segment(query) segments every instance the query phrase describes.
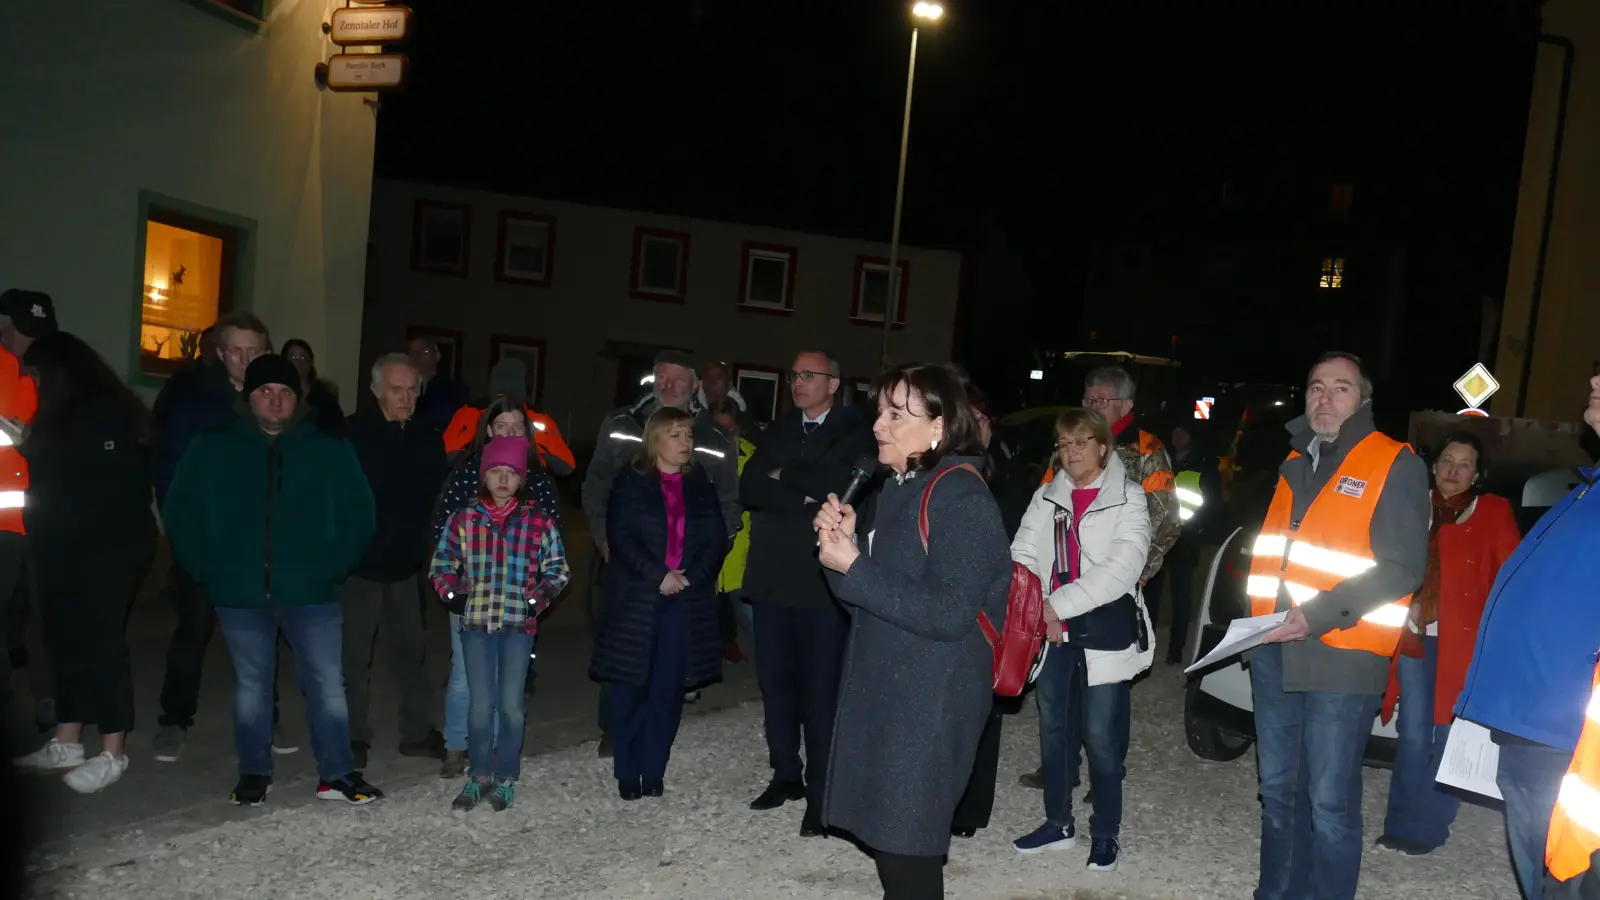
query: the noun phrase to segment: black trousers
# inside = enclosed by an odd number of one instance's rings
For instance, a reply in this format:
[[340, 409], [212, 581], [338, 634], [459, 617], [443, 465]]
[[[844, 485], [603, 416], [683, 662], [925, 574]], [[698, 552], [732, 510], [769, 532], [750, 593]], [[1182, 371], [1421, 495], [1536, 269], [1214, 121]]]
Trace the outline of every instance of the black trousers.
[[[163, 592], [176, 613], [176, 624], [169, 644], [160, 699], [161, 712], [157, 724], [187, 729], [192, 727], [198, 704], [206, 649], [215, 632], [217, 622], [215, 610], [205, 598], [203, 590], [174, 560], [169, 565]], [[274, 725], [278, 720], [278, 690], [274, 679]]]
[[352, 742], [371, 744], [374, 735], [369, 721], [371, 673], [376, 648], [380, 638], [399, 709], [401, 743], [425, 741], [432, 730], [434, 713], [441, 707], [438, 692], [427, 681], [425, 666], [425, 633], [417, 579], [409, 576], [393, 582], [378, 582], [352, 576], [342, 586], [343, 637], [342, 662]]
[[944, 859], [940, 856], [907, 856], [880, 852], [875, 852], [875, 861], [881, 884], [884, 889], [884, 900], [944, 900], [943, 872]]
[[952, 830], [975, 830], [989, 826], [994, 805], [1003, 718], [1002, 706], [997, 702], [992, 707], [980, 739], [971, 776], [953, 817]]
[[[790, 607], [759, 600], [754, 605], [755, 644], [761, 649], [756, 658], [758, 680], [763, 696], [766, 738], [775, 781], [805, 781], [808, 803], [819, 810], [831, 746], [843, 655], [848, 636], [848, 617], [836, 604], [823, 608]], [[802, 739], [805, 747], [805, 761], [801, 757]]]
[[[599, 633], [600, 616], [604, 600], [603, 578], [605, 569], [605, 561], [596, 547], [592, 555], [585, 608], [588, 631], [592, 646]], [[597, 706], [597, 724], [602, 733], [609, 734], [611, 730], [611, 711], [610, 682], [601, 682]]]
[[[10, 652], [25, 650], [29, 657], [27, 669], [32, 696], [35, 703], [52, 697], [51, 663], [43, 645], [43, 626], [39, 609], [38, 591], [33, 581], [34, 569], [28, 537], [14, 532], [0, 532], [0, 603], [4, 604], [0, 616], [0, 636], [4, 637], [5, 649]], [[0, 710], [7, 708], [11, 699], [9, 661], [0, 671]]]
[[57, 722], [95, 725], [102, 735], [132, 731], [134, 720], [134, 701], [130, 651], [125, 632], [128, 615], [149, 562], [149, 547], [99, 547], [93, 566], [68, 564], [76, 550], [51, 556], [46, 550], [36, 574], [47, 647], [53, 664]]

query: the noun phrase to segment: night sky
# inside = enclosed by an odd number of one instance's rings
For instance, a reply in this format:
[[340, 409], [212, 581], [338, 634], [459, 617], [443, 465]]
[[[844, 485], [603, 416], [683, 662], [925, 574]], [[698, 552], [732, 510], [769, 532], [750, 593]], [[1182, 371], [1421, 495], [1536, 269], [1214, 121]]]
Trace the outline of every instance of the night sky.
[[[1536, 19], [1532, 0], [1459, 0], [1447, 5], [1303, 1], [1290, 4], [1039, 3], [1016, 0], [948, 0], [945, 20], [921, 33], [905, 210], [905, 242], [971, 250], [994, 222], [1045, 289], [1033, 317], [1066, 330], [1079, 324], [1084, 246], [1113, 225], [1163, 226], [1129, 211], [1141, 190], [1199, 197], [1217, 189], [1224, 174], [1357, 181], [1357, 203], [1383, 196], [1380, 227], [1475, 259], [1460, 297], [1481, 289], [1502, 293], [1523, 138]], [[384, 97], [376, 165], [381, 176], [883, 240], [888, 240], [909, 34], [908, 3], [873, 0], [661, 0], [610, 2], [410, 0], [416, 12], [412, 81], [404, 92]], [[1416, 329], [1457, 314], [1458, 297], [1410, 312]], [[1476, 309], [1470, 326], [1457, 321], [1435, 362], [1455, 367], [1462, 334], [1476, 333]], [[1003, 335], [967, 349], [976, 370], [1010, 350]], [[1449, 10], [1447, 18], [1394, 11], [1422, 5]], [[1172, 203], [1158, 216], [1183, 219], [1183, 203]], [[1422, 345], [1419, 366], [1435, 364]]]

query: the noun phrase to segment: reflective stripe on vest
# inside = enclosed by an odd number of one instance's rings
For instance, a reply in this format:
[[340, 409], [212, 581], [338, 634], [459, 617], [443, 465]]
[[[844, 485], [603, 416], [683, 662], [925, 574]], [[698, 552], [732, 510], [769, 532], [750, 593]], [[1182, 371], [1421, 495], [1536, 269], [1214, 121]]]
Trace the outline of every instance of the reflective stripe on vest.
[[[1370, 540], [1370, 522], [1396, 455], [1407, 446], [1374, 432], [1351, 449], [1297, 525], [1292, 521], [1293, 493], [1282, 475], [1262, 528], [1251, 549], [1252, 559], [1246, 587], [1254, 616], [1273, 613], [1281, 591], [1297, 606], [1310, 603], [1345, 580], [1377, 566]], [[1352, 627], [1332, 630], [1321, 636], [1324, 643], [1340, 649], [1364, 650], [1386, 657], [1393, 655], [1409, 610], [1409, 594], [1368, 613]]]
[[1600, 668], [1597, 668], [1583, 726], [1572, 761], [1562, 782], [1549, 827], [1546, 851], [1546, 863], [1551, 874], [1561, 881], [1571, 880], [1589, 869], [1592, 853], [1600, 849]]
[[1182, 471], [1175, 476], [1175, 494], [1179, 504], [1180, 521], [1189, 521], [1204, 504], [1204, 496], [1201, 490], [1200, 474], [1195, 471]]

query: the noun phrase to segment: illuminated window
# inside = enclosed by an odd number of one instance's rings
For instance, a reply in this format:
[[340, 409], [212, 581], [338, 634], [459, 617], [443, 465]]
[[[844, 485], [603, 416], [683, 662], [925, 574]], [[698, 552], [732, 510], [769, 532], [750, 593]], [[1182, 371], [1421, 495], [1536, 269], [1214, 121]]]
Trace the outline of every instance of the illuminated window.
[[1346, 263], [1344, 258], [1327, 257], [1323, 260], [1319, 286], [1324, 289], [1337, 289], [1342, 288], [1343, 275]]
[[140, 345], [141, 374], [165, 376], [200, 355], [200, 334], [230, 308], [234, 256], [238, 233], [232, 228], [152, 209], [146, 221], [142, 293]]
[[1331, 186], [1330, 197], [1330, 214], [1337, 216], [1344, 216], [1349, 215], [1353, 198], [1353, 183], [1336, 183]]

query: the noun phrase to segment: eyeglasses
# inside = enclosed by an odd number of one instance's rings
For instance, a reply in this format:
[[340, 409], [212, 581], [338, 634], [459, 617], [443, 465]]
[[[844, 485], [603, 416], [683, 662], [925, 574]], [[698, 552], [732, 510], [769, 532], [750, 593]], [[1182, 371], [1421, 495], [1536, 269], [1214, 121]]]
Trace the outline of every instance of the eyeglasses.
[[1084, 397], [1082, 401], [1083, 406], [1089, 408], [1095, 408], [1108, 407], [1123, 401], [1121, 397]]
[[1058, 448], [1063, 451], [1069, 450], [1082, 450], [1096, 439], [1090, 438], [1080, 438], [1078, 439], [1060, 439], [1057, 443]]
[[287, 356], [287, 359], [293, 362], [311, 361], [312, 357], [304, 354], [292, 354]]
[[788, 375], [788, 380], [792, 383], [799, 383], [803, 384], [811, 382], [813, 379], [818, 378], [828, 379], [834, 377], [828, 373], [812, 371], [791, 371]]

